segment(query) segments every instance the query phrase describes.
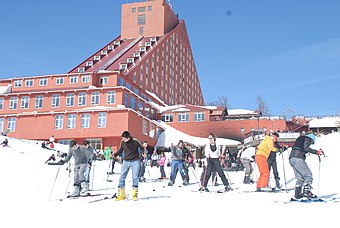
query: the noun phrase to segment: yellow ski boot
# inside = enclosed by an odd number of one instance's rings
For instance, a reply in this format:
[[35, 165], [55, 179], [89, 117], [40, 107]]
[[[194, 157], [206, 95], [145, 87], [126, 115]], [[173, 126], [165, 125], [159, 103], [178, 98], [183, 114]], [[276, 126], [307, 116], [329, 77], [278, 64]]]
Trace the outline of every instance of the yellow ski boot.
[[133, 201], [137, 201], [138, 199], [138, 188], [133, 188], [132, 193], [132, 199]]
[[118, 201], [125, 200], [126, 199], [125, 188], [119, 188], [118, 191], [118, 195], [115, 200]]

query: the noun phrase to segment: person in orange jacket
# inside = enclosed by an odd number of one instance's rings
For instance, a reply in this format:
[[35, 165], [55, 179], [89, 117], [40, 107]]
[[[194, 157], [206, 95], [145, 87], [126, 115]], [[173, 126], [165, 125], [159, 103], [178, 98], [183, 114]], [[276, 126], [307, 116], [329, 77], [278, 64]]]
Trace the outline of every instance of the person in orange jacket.
[[256, 153], [256, 163], [258, 167], [260, 173], [257, 184], [257, 191], [265, 191], [268, 187], [268, 181], [270, 174], [268, 166], [267, 159], [271, 151], [276, 152], [277, 148], [274, 146], [274, 142], [278, 141], [279, 135], [277, 132], [272, 132], [274, 133], [270, 133], [270, 135], [266, 135], [262, 142], [259, 144], [258, 149]]

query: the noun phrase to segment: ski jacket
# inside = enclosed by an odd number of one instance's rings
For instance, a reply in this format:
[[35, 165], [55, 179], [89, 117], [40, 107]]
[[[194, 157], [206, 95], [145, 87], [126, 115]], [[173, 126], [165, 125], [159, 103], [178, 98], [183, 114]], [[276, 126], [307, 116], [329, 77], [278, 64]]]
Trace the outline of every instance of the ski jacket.
[[301, 136], [297, 138], [293, 145], [292, 150], [290, 154], [289, 159], [292, 158], [299, 158], [305, 160], [306, 158], [306, 153], [310, 153], [317, 154], [317, 150], [312, 149], [311, 150], [310, 145], [313, 144], [313, 140], [310, 138], [306, 136]]
[[115, 155], [121, 155], [123, 152], [124, 150], [124, 157], [123, 159], [127, 161], [140, 160], [139, 150], [143, 150], [144, 149], [141, 144], [140, 142], [135, 139], [130, 138], [127, 142], [122, 141], [120, 147], [115, 153]]
[[262, 155], [266, 157], [266, 159], [267, 159], [271, 151], [275, 152], [276, 150], [277, 152], [277, 148], [274, 147], [274, 143], [272, 137], [266, 135], [262, 142], [258, 145], [258, 151], [257, 149], [256, 155]]
[[176, 146], [172, 147], [171, 161], [172, 160], [178, 160], [180, 161], [185, 160], [185, 157], [188, 152], [188, 149], [186, 147], [180, 148], [177, 146]]
[[242, 159], [247, 159], [252, 161], [254, 160], [253, 157], [256, 153], [256, 148], [254, 147], [249, 147], [243, 151], [240, 157]]
[[110, 156], [112, 152], [112, 148], [111, 147], [107, 147], [104, 152], [103, 154], [105, 158], [105, 160], [110, 160], [111, 158], [111, 156]]
[[67, 162], [72, 158], [70, 157], [74, 157], [75, 161], [75, 165], [86, 164], [92, 159], [94, 154], [89, 150], [83, 146], [77, 146], [79, 147], [75, 150], [71, 148], [70, 148], [68, 153], [64, 161]]
[[166, 157], [164, 156], [160, 158], [158, 162], [158, 165], [161, 166], [165, 166], [166, 161]]
[[216, 147], [216, 150], [213, 151], [211, 148], [212, 145], [211, 144], [207, 144], [204, 148], [204, 153], [207, 158], [209, 157], [212, 158], [219, 158], [220, 156], [220, 145], [216, 144], [215, 143]]

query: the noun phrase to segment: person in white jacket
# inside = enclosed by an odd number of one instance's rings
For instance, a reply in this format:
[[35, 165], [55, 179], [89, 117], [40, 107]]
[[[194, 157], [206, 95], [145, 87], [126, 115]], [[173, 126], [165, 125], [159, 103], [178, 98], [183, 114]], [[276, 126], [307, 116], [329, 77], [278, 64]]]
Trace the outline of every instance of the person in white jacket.
[[254, 183], [251, 177], [252, 174], [254, 169], [252, 165], [252, 162], [254, 162], [254, 158], [256, 153], [256, 148], [251, 146], [247, 148], [242, 152], [240, 157], [241, 161], [245, 168], [245, 174], [243, 183], [246, 184], [252, 184]]
[[216, 144], [216, 138], [215, 134], [211, 133], [210, 132], [208, 139], [209, 139], [209, 143], [205, 146], [204, 150], [205, 156], [207, 160], [207, 166], [203, 174], [203, 181], [200, 191], [205, 191], [209, 192], [208, 187], [207, 189], [207, 184], [212, 173], [212, 172], [216, 171], [221, 179], [225, 187], [224, 191], [231, 191], [232, 189], [223, 171], [220, 160], [221, 153], [220, 150], [220, 145]]

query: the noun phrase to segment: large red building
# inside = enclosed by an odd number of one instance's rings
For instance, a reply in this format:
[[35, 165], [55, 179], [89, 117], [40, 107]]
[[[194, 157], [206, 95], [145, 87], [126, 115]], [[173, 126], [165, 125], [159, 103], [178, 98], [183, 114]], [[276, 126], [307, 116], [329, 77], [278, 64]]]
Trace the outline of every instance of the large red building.
[[115, 147], [119, 146], [121, 131], [128, 130], [134, 136], [142, 140], [147, 140], [151, 145], [156, 142], [158, 131], [161, 127], [155, 122], [157, 110], [152, 104], [165, 105], [185, 104], [204, 105], [204, 101], [184, 20], [179, 20], [165, 0], [150, 0], [122, 5], [122, 18], [121, 35], [112, 40], [91, 56], [65, 74], [57, 74], [21, 77], [0, 80], [0, 132], [8, 130], [8, 135], [12, 137], [42, 140], [46, 139], [53, 135], [60, 142], [66, 143], [71, 139], [75, 138], [81, 141], [88, 138], [98, 149], [111, 144]]

